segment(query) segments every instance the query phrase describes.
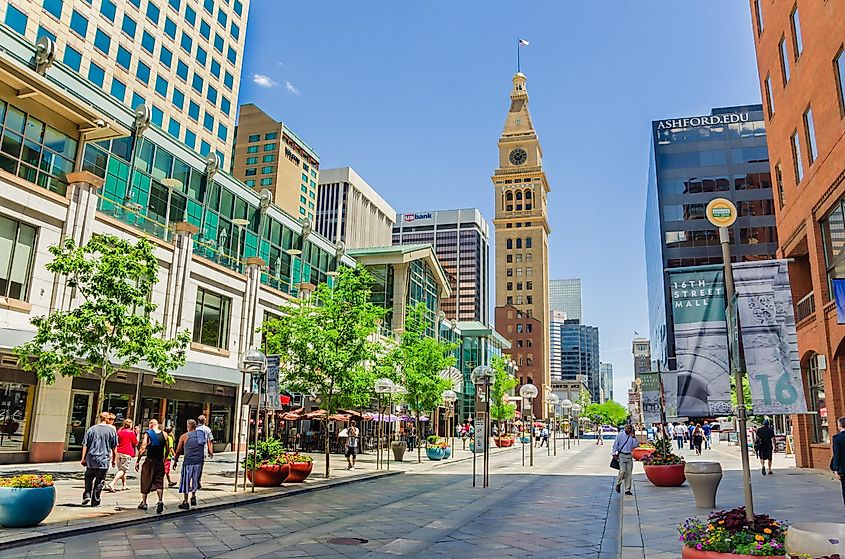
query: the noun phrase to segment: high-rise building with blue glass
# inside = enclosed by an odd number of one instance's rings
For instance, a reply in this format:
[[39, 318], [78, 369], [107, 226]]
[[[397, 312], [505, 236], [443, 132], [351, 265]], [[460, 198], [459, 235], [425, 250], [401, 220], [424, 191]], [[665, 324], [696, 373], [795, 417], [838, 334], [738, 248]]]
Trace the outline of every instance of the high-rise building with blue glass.
[[83, 79], [104, 91], [114, 100], [133, 109], [143, 104], [150, 109], [152, 123], [202, 155], [217, 153], [227, 167], [231, 156], [249, 5], [248, 0], [74, 0], [16, 0], [12, 2], [0, 2], [0, 20], [32, 43], [46, 36], [54, 43], [55, 59], [73, 70]]
[[593, 402], [601, 402], [601, 379], [599, 341], [599, 331], [598, 327], [583, 325], [576, 319], [568, 319], [555, 323], [559, 329], [560, 349], [560, 362], [561, 380], [584, 380], [591, 394]]
[[718, 231], [706, 218], [705, 209], [710, 200], [718, 197], [730, 199], [737, 206], [738, 218], [730, 228], [732, 256], [735, 262], [774, 258], [777, 247], [773, 197], [762, 105], [747, 105], [713, 109], [709, 115], [657, 120], [653, 121], [645, 223], [645, 244], [652, 362], [664, 370], [674, 368], [674, 339], [666, 269], [722, 263]]

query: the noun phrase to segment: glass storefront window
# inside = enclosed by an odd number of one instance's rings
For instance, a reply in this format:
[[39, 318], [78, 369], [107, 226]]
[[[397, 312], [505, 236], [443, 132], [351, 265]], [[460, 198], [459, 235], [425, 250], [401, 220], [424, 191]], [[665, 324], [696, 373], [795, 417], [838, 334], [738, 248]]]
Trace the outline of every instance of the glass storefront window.
[[808, 389], [808, 410], [818, 412], [811, 415], [814, 429], [814, 443], [829, 443], [829, 435], [828, 409], [826, 405], [826, 399], [823, 375], [823, 371], [819, 369], [818, 362], [818, 356], [816, 353], [809, 359], [805, 373]]
[[26, 449], [27, 444], [29, 420], [32, 407], [33, 387], [28, 385], [0, 382], [0, 451], [20, 451]]

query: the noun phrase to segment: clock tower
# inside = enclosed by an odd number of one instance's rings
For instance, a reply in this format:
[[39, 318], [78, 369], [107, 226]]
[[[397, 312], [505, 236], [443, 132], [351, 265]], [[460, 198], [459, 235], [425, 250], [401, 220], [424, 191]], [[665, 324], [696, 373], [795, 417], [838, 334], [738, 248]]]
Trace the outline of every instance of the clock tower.
[[525, 75], [520, 72], [513, 77], [513, 88], [510, 94], [510, 104], [502, 134], [498, 141], [499, 164], [492, 178], [495, 196], [495, 218], [493, 222], [495, 233], [496, 293], [495, 323], [497, 331], [511, 342], [511, 358], [516, 362], [518, 387], [526, 383], [533, 383], [539, 391], [534, 403], [534, 417], [547, 417], [546, 390], [550, 390], [548, 278], [548, 236], [550, 232], [547, 214], [547, 195], [550, 189], [542, 166], [542, 151], [529, 111]]

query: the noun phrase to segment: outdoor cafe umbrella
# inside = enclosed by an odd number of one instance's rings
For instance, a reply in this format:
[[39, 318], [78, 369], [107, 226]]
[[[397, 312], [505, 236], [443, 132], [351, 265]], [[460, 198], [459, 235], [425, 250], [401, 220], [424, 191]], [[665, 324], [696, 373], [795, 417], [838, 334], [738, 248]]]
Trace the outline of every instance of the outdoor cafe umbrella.
[[372, 419], [376, 421], [392, 422], [396, 422], [400, 420], [400, 417], [392, 414], [387, 415], [376, 413], [374, 413]]

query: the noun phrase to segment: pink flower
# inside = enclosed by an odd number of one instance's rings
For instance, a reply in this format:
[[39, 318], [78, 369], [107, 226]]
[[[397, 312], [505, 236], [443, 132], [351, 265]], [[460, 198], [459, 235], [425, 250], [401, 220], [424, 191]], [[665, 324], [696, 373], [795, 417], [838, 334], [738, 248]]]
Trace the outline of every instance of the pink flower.
[[701, 545], [700, 543], [696, 545], [696, 549], [698, 550], [702, 550], [702, 543]]

